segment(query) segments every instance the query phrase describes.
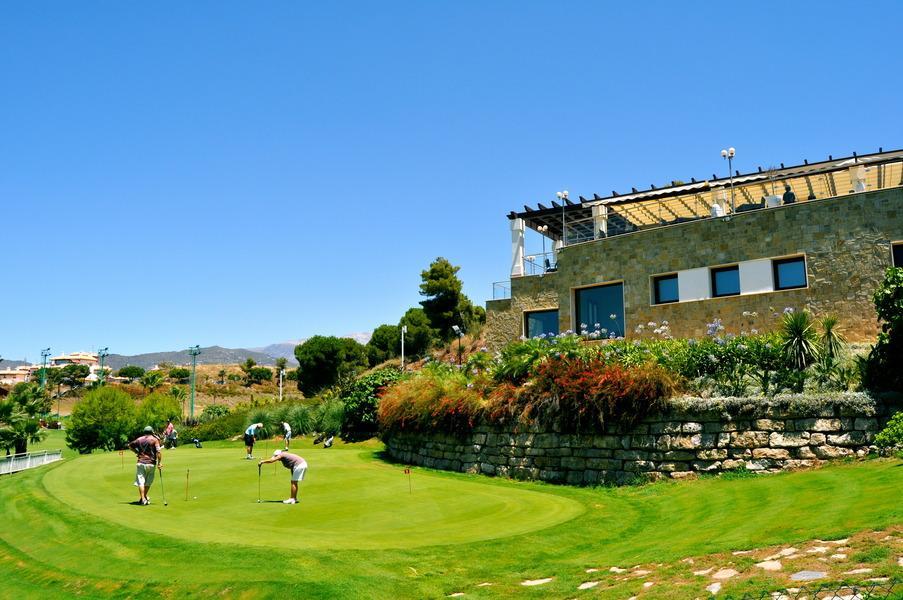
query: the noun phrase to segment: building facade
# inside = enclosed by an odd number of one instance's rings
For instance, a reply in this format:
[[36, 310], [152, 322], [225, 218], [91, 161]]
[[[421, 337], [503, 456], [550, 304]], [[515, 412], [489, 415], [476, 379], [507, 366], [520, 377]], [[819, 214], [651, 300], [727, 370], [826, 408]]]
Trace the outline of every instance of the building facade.
[[[512, 272], [509, 297], [487, 301], [487, 343], [495, 349], [517, 338], [571, 331], [601, 331], [605, 337], [649, 335], [649, 324], [666, 324], [674, 337], [700, 337], [706, 335], [710, 323], [720, 320], [725, 332], [766, 331], [774, 328], [783, 309], [807, 310], [818, 316], [837, 315], [841, 332], [851, 341], [873, 341], [879, 329], [872, 298], [888, 266], [903, 266], [903, 153], [883, 153], [867, 156], [814, 165], [807, 164], [757, 176], [737, 176], [732, 203], [724, 186], [701, 181], [633, 195], [627, 201], [620, 197], [545, 207], [512, 215]], [[523, 254], [523, 230], [525, 226], [552, 237], [552, 253], [538, 256]], [[785, 195], [763, 193], [782, 189]], [[569, 222], [568, 211], [577, 214]]]

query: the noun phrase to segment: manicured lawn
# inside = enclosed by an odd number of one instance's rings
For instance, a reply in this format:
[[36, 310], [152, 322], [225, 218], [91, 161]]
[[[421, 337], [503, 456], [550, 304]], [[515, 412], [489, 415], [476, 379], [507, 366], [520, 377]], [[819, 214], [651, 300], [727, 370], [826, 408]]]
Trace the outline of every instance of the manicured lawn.
[[[276, 503], [288, 494], [288, 471], [265, 465], [261, 481], [262, 504], [257, 504], [257, 462], [243, 461], [240, 443], [207, 444], [200, 450], [187, 446], [166, 454], [164, 473], [168, 507], [162, 505], [158, 479], [149, 508], [134, 506], [133, 460], [127, 455], [124, 468], [117, 452], [86, 456], [0, 480], [0, 597], [127, 597], [147, 593], [170, 597], [425, 598], [464, 592], [467, 597], [559, 597], [664, 598], [705, 597], [704, 580], [692, 581], [672, 573], [671, 583], [644, 589], [641, 581], [611, 581], [594, 590], [576, 591], [588, 568], [628, 567], [643, 563], [675, 563], [686, 557], [842, 536], [903, 525], [903, 462], [891, 459], [839, 465], [807, 472], [737, 480], [712, 479], [617, 489], [578, 489], [413, 469], [411, 494], [402, 467], [380, 461], [371, 443], [316, 450], [302, 440], [300, 452], [312, 464], [296, 507]], [[768, 581], [725, 582], [724, 592], [751, 589]], [[555, 577], [550, 583], [532, 588], [519, 585], [522, 580]], [[880, 567], [893, 574], [895, 556], [888, 555]], [[190, 469], [190, 497], [185, 501], [185, 469]]]

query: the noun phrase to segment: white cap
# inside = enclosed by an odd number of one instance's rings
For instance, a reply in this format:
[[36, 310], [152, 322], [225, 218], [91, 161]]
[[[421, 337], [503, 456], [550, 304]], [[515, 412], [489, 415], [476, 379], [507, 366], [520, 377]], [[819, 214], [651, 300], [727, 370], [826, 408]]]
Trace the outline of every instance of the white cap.
[[284, 451], [277, 449], [273, 451], [273, 456], [278, 456]]

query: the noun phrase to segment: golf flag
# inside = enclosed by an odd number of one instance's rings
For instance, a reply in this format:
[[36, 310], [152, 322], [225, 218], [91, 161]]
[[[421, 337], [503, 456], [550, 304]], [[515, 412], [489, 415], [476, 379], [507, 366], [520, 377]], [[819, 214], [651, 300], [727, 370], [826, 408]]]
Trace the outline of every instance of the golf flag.
[[405, 474], [409, 475], [411, 473], [410, 468], [405, 468], [404, 471]]

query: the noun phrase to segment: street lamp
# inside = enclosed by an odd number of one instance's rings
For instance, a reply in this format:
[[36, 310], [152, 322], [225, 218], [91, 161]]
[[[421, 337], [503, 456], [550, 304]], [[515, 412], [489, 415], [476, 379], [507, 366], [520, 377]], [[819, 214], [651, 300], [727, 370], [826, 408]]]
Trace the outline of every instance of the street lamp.
[[40, 387], [42, 391], [45, 389], [46, 381], [46, 360], [51, 354], [49, 346], [48, 348], [41, 350], [42, 363], [40, 381]]
[[464, 328], [457, 325], [453, 325], [452, 328], [455, 334], [458, 338], [458, 365], [461, 365], [462, 359], [462, 338], [464, 334]]
[[190, 403], [190, 418], [193, 420], [194, 412], [196, 377], [196, 372], [197, 356], [202, 353], [198, 345], [189, 348], [188, 351], [192, 358], [191, 392]]
[[283, 398], [283, 383], [285, 371], [285, 369], [280, 369], [279, 374], [279, 401], [282, 402]]
[[721, 149], [721, 155], [723, 159], [727, 159], [729, 164], [729, 172], [731, 195], [731, 213], [735, 214], [735, 203], [733, 181], [733, 177], [732, 160], [735, 155], [735, 148], [731, 147], [728, 149]]
[[404, 349], [405, 335], [407, 332], [407, 325], [402, 325], [400, 334], [401, 340], [401, 371], [404, 372], [405, 368], [405, 356]]
[[540, 234], [542, 239], [542, 243], [544, 264], [547, 257], [546, 256], [545, 244], [546, 234], [548, 230], [548, 225], [542, 225], [538, 227], [537, 226], [537, 230]]
[[556, 192], [556, 197], [562, 201], [561, 208], [562, 206], [562, 245], [566, 246], [566, 237], [565, 208], [569, 193], [566, 189], [562, 191]]
[[98, 385], [101, 386], [104, 384], [104, 360], [108, 354], [108, 347], [104, 347], [98, 351], [99, 363], [100, 368]]

